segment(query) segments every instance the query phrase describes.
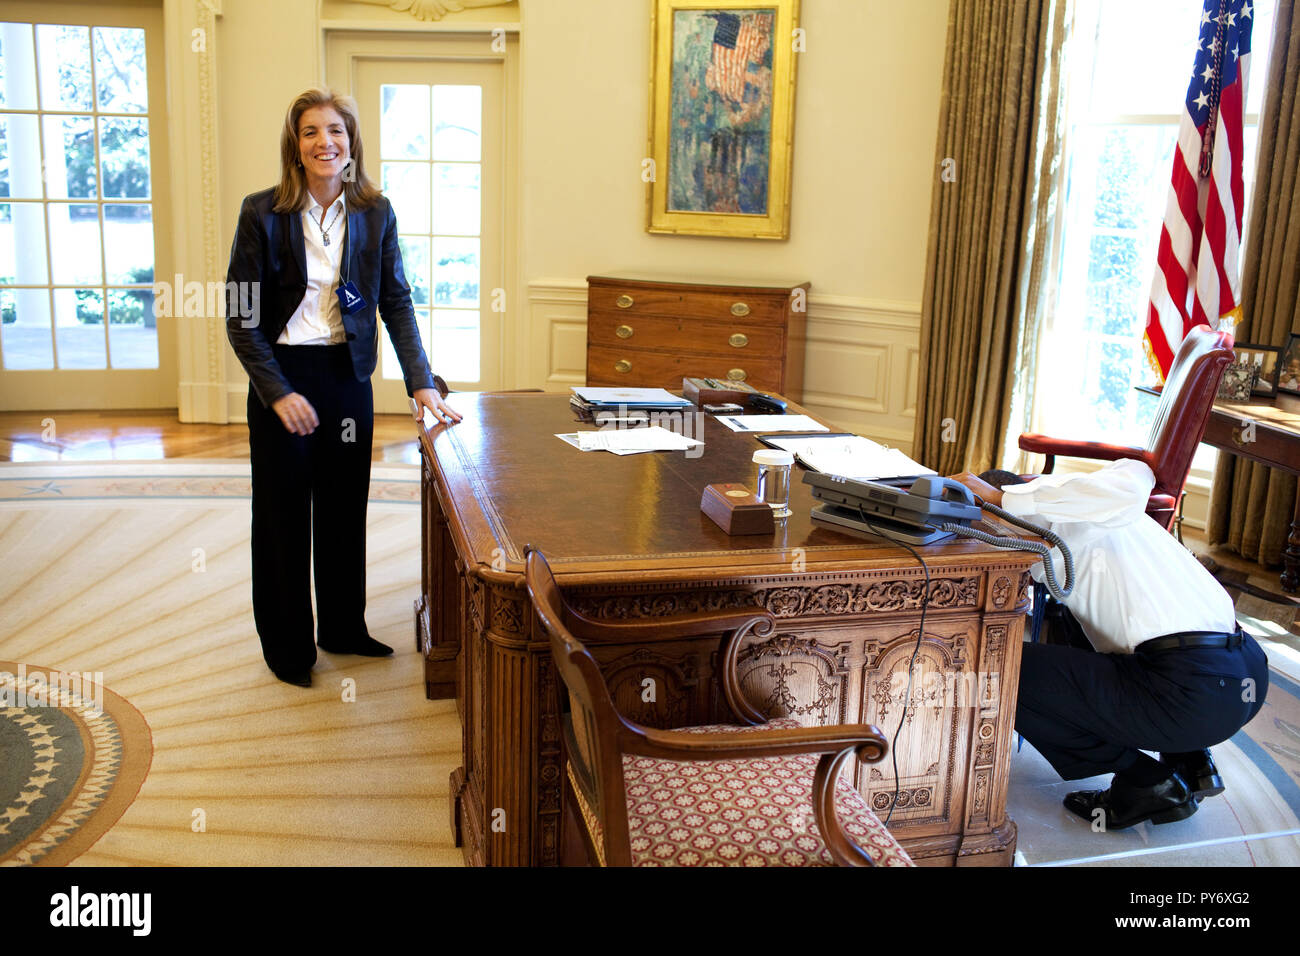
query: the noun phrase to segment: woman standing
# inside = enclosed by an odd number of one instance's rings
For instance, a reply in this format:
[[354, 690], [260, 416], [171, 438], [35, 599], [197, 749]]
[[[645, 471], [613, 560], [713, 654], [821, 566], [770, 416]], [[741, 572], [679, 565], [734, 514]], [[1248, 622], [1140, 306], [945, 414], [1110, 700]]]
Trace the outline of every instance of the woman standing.
[[[254, 616], [266, 663], [281, 681], [310, 687], [317, 642], [325, 651], [385, 657], [393, 649], [369, 637], [365, 623], [365, 533], [373, 425], [371, 377], [378, 359], [377, 308], [393, 344], [410, 397], [448, 425], [462, 418], [441, 399], [420, 340], [398, 246], [393, 207], [366, 176], [355, 101], [327, 89], [311, 89], [298, 96], [288, 108], [281, 136], [280, 184], [243, 199], [227, 276], [227, 331], [232, 347], [249, 375], [248, 417], [252, 482], [252, 563]], [[309, 577], [309, 550], [313, 541], [318, 625], [314, 640]]]

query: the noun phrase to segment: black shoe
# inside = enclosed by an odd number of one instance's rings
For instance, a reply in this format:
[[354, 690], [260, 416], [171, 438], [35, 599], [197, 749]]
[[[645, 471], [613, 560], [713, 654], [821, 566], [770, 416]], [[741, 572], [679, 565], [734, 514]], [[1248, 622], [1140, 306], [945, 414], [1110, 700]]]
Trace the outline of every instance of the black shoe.
[[372, 657], [381, 657], [393, 655], [393, 651], [391, 647], [364, 634], [363, 637], [347, 641], [318, 641], [318, 646], [329, 653], [349, 654]]
[[306, 687], [312, 687], [311, 669], [307, 669], [302, 671], [285, 671], [272, 669], [272, 672], [280, 681], [297, 686]]
[[1220, 794], [1225, 790], [1224, 782], [1215, 765], [1209, 749], [1196, 752], [1168, 755], [1161, 753], [1160, 761], [1175, 770], [1187, 783], [1197, 801]]
[[1164, 824], [1187, 818], [1197, 811], [1197, 802], [1187, 785], [1176, 772], [1167, 779], [1153, 786], [1137, 787], [1127, 784], [1117, 775], [1112, 780], [1111, 787], [1104, 791], [1076, 791], [1067, 795], [1063, 803], [1067, 809], [1091, 823], [1099, 819], [1098, 809], [1104, 813], [1103, 829], [1116, 830], [1127, 828], [1147, 820], [1155, 824]]

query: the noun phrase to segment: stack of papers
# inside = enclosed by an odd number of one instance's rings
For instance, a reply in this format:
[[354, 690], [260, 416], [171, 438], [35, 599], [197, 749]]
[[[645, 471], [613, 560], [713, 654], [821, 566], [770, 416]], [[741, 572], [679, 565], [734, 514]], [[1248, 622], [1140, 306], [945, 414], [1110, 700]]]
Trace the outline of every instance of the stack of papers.
[[790, 415], [740, 415], [732, 416], [726, 415], [716, 416], [717, 420], [733, 431], [740, 432], [828, 432], [828, 428], [806, 415], [788, 414]]
[[818, 472], [856, 480], [874, 481], [882, 479], [909, 478], [937, 474], [934, 470], [924, 467], [897, 449], [888, 448], [862, 436], [852, 435], [814, 435], [806, 436], [776, 437], [764, 440], [766, 444], [792, 452], [803, 464]]
[[577, 400], [587, 407], [596, 408], [629, 407], [643, 409], [669, 409], [689, 407], [693, 404], [687, 399], [675, 395], [662, 388], [621, 388], [576, 386], [572, 388]]
[[560, 439], [582, 451], [607, 451], [619, 455], [637, 454], [646, 452], [684, 450], [703, 445], [702, 441], [689, 438], [658, 425], [649, 427], [626, 429], [608, 429], [556, 435]]

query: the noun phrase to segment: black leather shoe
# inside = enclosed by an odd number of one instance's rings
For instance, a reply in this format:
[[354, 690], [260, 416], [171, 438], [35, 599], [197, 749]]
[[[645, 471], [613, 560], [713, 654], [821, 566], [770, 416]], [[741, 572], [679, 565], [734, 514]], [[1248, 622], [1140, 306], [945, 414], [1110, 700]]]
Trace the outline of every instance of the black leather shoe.
[[1178, 773], [1173, 773], [1167, 780], [1151, 786], [1137, 787], [1126, 784], [1118, 775], [1112, 779], [1111, 787], [1104, 791], [1078, 791], [1068, 794], [1064, 801], [1065, 808], [1091, 823], [1101, 818], [1096, 811], [1101, 810], [1104, 815], [1104, 830], [1117, 830], [1127, 828], [1147, 820], [1155, 824], [1164, 824], [1187, 818], [1197, 811], [1197, 800]]
[[345, 642], [323, 641], [318, 641], [318, 646], [329, 653], [349, 654], [372, 657], [380, 657], [393, 655], [393, 651], [391, 647], [366, 635], [361, 638]]
[[1194, 754], [1160, 755], [1160, 761], [1173, 769], [1186, 781], [1194, 796], [1198, 801], [1207, 797], [1222, 794], [1225, 789], [1224, 782], [1215, 765], [1209, 750], [1205, 749]]
[[310, 669], [302, 671], [282, 671], [272, 669], [272, 672], [280, 681], [297, 686], [306, 687], [312, 687], [312, 682], [311, 673]]

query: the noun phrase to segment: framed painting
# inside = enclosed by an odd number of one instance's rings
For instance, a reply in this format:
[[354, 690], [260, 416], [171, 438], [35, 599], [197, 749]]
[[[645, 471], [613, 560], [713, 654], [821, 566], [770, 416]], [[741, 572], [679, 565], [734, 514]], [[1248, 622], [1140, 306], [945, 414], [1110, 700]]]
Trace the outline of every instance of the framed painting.
[[651, 89], [648, 179], [648, 232], [655, 233], [774, 239], [788, 239], [796, 55], [801, 39], [797, 31], [798, 0], [653, 0]]

